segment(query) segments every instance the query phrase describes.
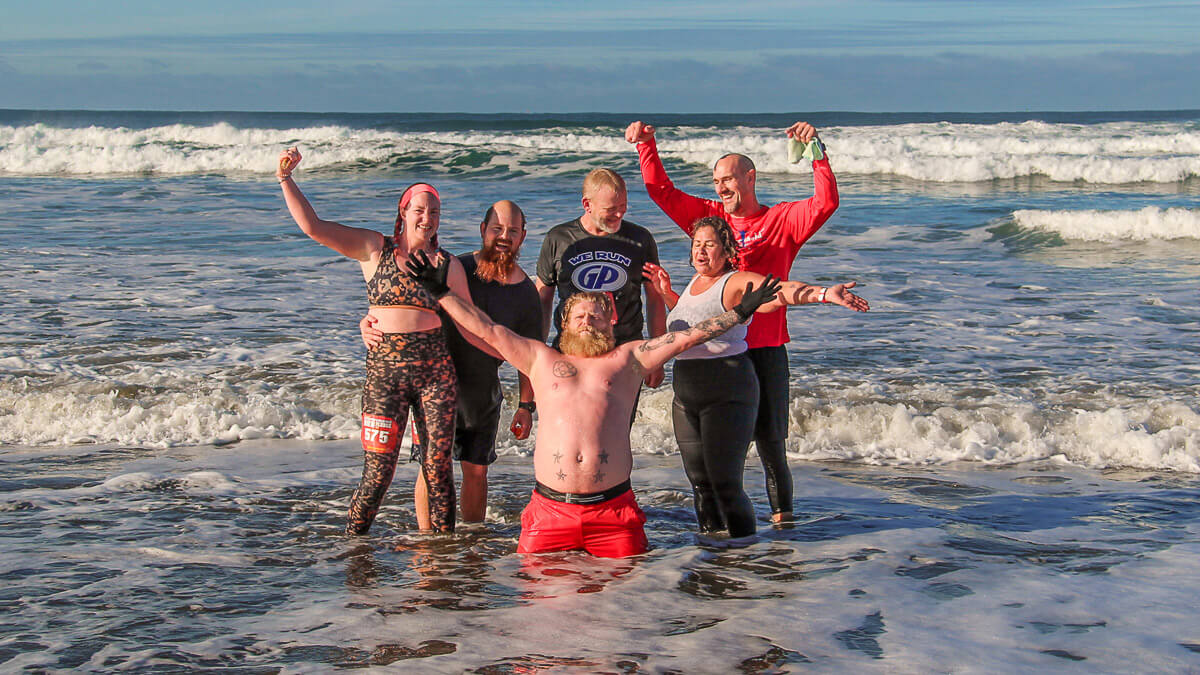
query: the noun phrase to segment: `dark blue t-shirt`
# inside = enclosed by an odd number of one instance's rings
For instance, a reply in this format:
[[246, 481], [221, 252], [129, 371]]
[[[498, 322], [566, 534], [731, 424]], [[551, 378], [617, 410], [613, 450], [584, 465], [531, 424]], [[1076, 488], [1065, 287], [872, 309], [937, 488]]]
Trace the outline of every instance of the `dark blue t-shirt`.
[[642, 298], [643, 266], [645, 262], [659, 263], [656, 243], [647, 229], [624, 220], [616, 233], [603, 236], [591, 235], [577, 219], [556, 226], [549, 231], [544, 238], [537, 266], [537, 275], [544, 285], [557, 287], [559, 301], [554, 314], [554, 326], [560, 328], [562, 301], [574, 294], [583, 291], [612, 292], [619, 321], [614, 327], [614, 336], [618, 344], [641, 338], [644, 318]]

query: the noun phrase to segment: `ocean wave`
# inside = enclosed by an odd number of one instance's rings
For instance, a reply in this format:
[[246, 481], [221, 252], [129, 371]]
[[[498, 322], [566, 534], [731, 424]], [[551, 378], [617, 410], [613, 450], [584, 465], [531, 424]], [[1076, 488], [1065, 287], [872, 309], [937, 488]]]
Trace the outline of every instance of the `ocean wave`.
[[1150, 206], [1138, 210], [1124, 211], [1103, 211], [1097, 210], [1063, 211], [1019, 210], [1013, 213], [1014, 222], [1022, 228], [1055, 234], [1066, 240], [1089, 241], [1134, 241], [1200, 239], [1200, 211], [1181, 208], [1163, 208]]
[[152, 447], [164, 447], [221, 444], [260, 438], [292, 438], [312, 440], [344, 439], [358, 435], [359, 413], [358, 389], [350, 384], [303, 387], [290, 385], [273, 386], [210, 374], [163, 374], [147, 367], [119, 379], [62, 375], [48, 380], [19, 377], [0, 382], [0, 445], [53, 446], [86, 443], [108, 443]]
[[1062, 403], [1055, 405], [999, 396], [973, 401], [955, 401], [946, 388], [930, 387], [903, 401], [860, 400], [834, 404], [811, 399], [792, 402], [793, 428], [788, 450], [793, 457], [816, 461], [840, 461], [889, 466], [936, 466], [962, 462], [1001, 467], [1044, 461], [1095, 469], [1124, 468], [1200, 473], [1200, 411], [1167, 397], [1140, 401], [1113, 397], [1091, 401], [1092, 410]]
[[[998, 391], [965, 395], [953, 387], [929, 384], [902, 390], [871, 384], [815, 390], [793, 387], [788, 451], [793, 458], [814, 461], [841, 461], [874, 465], [933, 466], [964, 462], [1001, 467], [1045, 460], [1095, 469], [1115, 467], [1200, 473], [1200, 411], [1163, 392], [1145, 400], [1102, 391], [1081, 398], [1069, 391], [1037, 399]], [[266, 387], [199, 376], [154, 381], [156, 385], [131, 393], [128, 382], [105, 392], [98, 382], [64, 382], [31, 390], [18, 379], [0, 383], [0, 444], [35, 446], [105, 443], [150, 447], [207, 445], [265, 438], [341, 440], [358, 438], [358, 390], [354, 385]], [[643, 394], [631, 438], [635, 455], [677, 454], [671, 420], [672, 391], [669, 386]], [[536, 437], [518, 442], [503, 423], [496, 443], [499, 455], [529, 455]], [[512, 415], [507, 402], [501, 420]]]
[[[0, 127], [0, 174], [99, 176], [122, 175], [183, 175], [205, 173], [270, 175], [280, 149], [296, 144], [306, 156], [301, 171], [362, 173], [418, 170], [460, 175], [555, 175], [580, 172], [600, 162], [629, 171], [636, 165], [636, 155], [616, 127], [553, 127], [511, 130], [403, 131], [334, 125], [287, 128], [242, 128], [223, 122], [204, 126], [177, 124], [140, 129], [121, 127], [54, 127], [43, 123]], [[893, 175], [926, 182], [978, 182], [1038, 176], [1057, 182], [1082, 182], [1098, 184], [1176, 183], [1200, 176], [1200, 130], [1192, 122], [1117, 122], [1089, 125], [1037, 122], [989, 124], [933, 123], [830, 127], [820, 130], [839, 175]], [[742, 152], [755, 160], [761, 173], [807, 173], [811, 168], [786, 162], [786, 142], [778, 128], [711, 127], [677, 127], [660, 131], [660, 150], [664, 158], [705, 168], [726, 152]]]
[[965, 124], [911, 125], [857, 128], [837, 145], [838, 170], [856, 173], [896, 175], [922, 181], [943, 182], [972, 182], [1040, 176], [1056, 182], [1081, 182], [1101, 184], [1152, 183], [1176, 183], [1200, 175], [1200, 133], [1193, 125], [1112, 123], [1091, 126], [1028, 122], [987, 125]]

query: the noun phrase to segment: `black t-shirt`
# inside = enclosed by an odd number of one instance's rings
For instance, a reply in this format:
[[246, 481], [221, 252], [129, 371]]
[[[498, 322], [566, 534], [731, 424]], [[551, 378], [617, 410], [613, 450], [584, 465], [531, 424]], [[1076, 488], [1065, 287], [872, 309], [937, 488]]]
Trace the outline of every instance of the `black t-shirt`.
[[[475, 273], [477, 265], [473, 252], [458, 256], [465, 271], [473, 303], [496, 323], [523, 337], [540, 341], [542, 337], [542, 310], [539, 296], [533, 281], [528, 278], [514, 285], [481, 280]], [[497, 370], [503, 361], [489, 355], [471, 345], [444, 312], [439, 312], [443, 318], [443, 328], [459, 382], [459, 415], [465, 427], [474, 427], [476, 419], [487, 414], [492, 407], [499, 405], [502, 396]]]
[[544, 285], [557, 287], [559, 299], [555, 312], [554, 325], [560, 328], [562, 301], [574, 294], [583, 291], [612, 292], [619, 321], [614, 328], [614, 336], [618, 344], [641, 338], [643, 322], [642, 294], [643, 266], [645, 262], [659, 263], [656, 243], [648, 230], [625, 220], [615, 234], [598, 236], [587, 233], [579, 219], [554, 226], [544, 238], [537, 266], [537, 275]]

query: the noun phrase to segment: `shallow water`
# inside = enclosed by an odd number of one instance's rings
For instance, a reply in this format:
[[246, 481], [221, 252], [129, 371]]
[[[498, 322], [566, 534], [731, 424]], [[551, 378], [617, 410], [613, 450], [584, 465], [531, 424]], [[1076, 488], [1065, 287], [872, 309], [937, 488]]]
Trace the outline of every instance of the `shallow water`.
[[[0, 561], [6, 619], [0, 653], [7, 669], [157, 670], [231, 668], [253, 672], [317, 672], [336, 667], [391, 666], [434, 672], [518, 672], [526, 669], [595, 672], [757, 672], [814, 671], [991, 672], [1077, 667], [1088, 672], [1177, 671], [1200, 667], [1200, 633], [1192, 628], [1200, 572], [1195, 477], [1084, 471], [1045, 463], [1014, 469], [872, 467], [849, 463], [797, 463], [796, 523], [776, 528], [763, 522], [758, 537], [738, 543], [696, 536], [688, 491], [674, 457], [639, 456], [633, 478], [654, 550], [629, 560], [599, 560], [581, 553], [515, 556], [520, 514], [532, 481], [529, 458], [505, 457], [494, 467], [487, 522], [450, 536], [416, 536], [410, 500], [414, 465], [404, 465], [371, 537], [346, 539], [341, 533], [359, 451], [352, 443], [261, 442], [223, 448], [197, 447], [160, 452], [102, 447], [9, 451], [0, 465], [0, 531], [6, 543]], [[755, 503], [765, 504], [759, 471], [746, 475]]]
[[[446, 537], [417, 537], [410, 500], [413, 466], [403, 466], [371, 537], [349, 540], [339, 533], [361, 462], [356, 444], [363, 354], [354, 326], [366, 305], [357, 268], [306, 239], [288, 219], [271, 173], [280, 147], [299, 144], [307, 156], [298, 180], [322, 216], [388, 231], [398, 190], [416, 179], [434, 180], [445, 199], [441, 241], [456, 253], [476, 246], [478, 216], [497, 198], [517, 198], [529, 217], [528, 270], [546, 229], [579, 214], [579, 181], [595, 165], [613, 166], [630, 179], [630, 219], [650, 228], [677, 283], [687, 278], [685, 239], [637, 187], [635, 153], [620, 137], [624, 116], [387, 116], [0, 112], [0, 420], [0, 662], [5, 670], [317, 671], [362, 666], [442, 672], [864, 672], [1200, 671], [1196, 507], [1200, 474], [1200, 292], [1200, 117], [1195, 112], [1023, 115], [815, 115], [841, 188], [840, 210], [803, 249], [792, 277], [824, 284], [855, 279], [871, 313], [808, 306], [790, 311], [791, 437], [798, 523], [774, 529], [765, 520], [751, 542], [699, 538], [670, 426], [670, 388], [643, 392], [633, 432], [634, 480], [654, 551], [628, 561], [603, 561], [572, 553], [526, 558], [514, 554], [520, 511], [529, 496], [531, 443], [501, 432], [487, 524]], [[780, 133], [792, 116], [686, 116], [657, 120], [666, 167], [680, 186], [702, 196], [710, 191], [707, 164], [730, 148], [749, 152], [759, 165], [758, 192], [766, 203], [811, 195], [808, 167], [788, 165]], [[745, 481], [756, 504], [765, 510], [761, 473], [752, 457]]]

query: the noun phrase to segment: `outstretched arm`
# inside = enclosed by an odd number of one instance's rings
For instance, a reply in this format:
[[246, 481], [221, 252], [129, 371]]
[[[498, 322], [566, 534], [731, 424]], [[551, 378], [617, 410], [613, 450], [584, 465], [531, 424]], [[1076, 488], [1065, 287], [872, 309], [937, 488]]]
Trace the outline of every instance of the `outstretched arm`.
[[[465, 271], [460, 261], [455, 256], [449, 256], [443, 252], [438, 255], [444, 256], [449, 263], [447, 282], [450, 289], [457, 297], [474, 307], [473, 299], [470, 295], [469, 285], [467, 281]], [[472, 346], [486, 354], [500, 360], [504, 360], [503, 356], [490, 344], [471, 333], [459, 331], [463, 338]]]
[[291, 176], [302, 157], [296, 147], [285, 149], [280, 155], [276, 176], [279, 180], [289, 212], [302, 231], [316, 242], [328, 247], [345, 256], [361, 261], [368, 261], [373, 254], [382, 248], [384, 238], [378, 232], [369, 229], [349, 227], [336, 222], [320, 219]]
[[541, 342], [522, 337], [505, 327], [497, 324], [468, 300], [461, 297], [446, 283], [451, 261], [445, 257], [435, 267], [422, 250], [417, 250], [407, 262], [408, 274], [435, 298], [472, 344], [476, 344], [472, 337], [490, 346], [499, 357], [509, 362], [522, 373], [528, 375], [533, 364], [538, 349], [550, 349]]
[[[817, 286], [797, 281], [784, 281], [781, 285], [781, 289], [775, 298], [759, 307], [757, 311], [762, 314], [775, 311], [783, 307], [805, 304], [820, 303], [838, 304], [852, 310], [864, 312], [869, 310], [869, 305], [866, 300], [849, 291], [857, 282], [850, 282], [828, 287]], [[758, 283], [764, 278], [756, 273], [743, 271], [735, 274], [725, 286], [723, 301], [725, 306], [732, 306], [741, 301], [745, 283]]]
[[772, 275], [768, 275], [756, 289], [751, 284], [747, 284], [741, 301], [733, 308], [684, 330], [667, 333], [660, 337], [634, 343], [634, 357], [642, 367], [647, 370], [662, 366], [671, 358], [692, 347], [707, 341], [727, 331], [734, 326], [749, 319], [761, 305], [770, 302], [779, 291], [781, 283]]
[[[489, 345], [499, 357], [513, 365], [520, 372], [528, 375], [533, 364], [538, 348], [549, 349], [544, 343], [522, 337], [505, 327], [495, 323], [483, 312], [474, 305], [451, 292], [440, 299], [439, 304], [455, 322], [473, 345], [484, 344]], [[475, 337], [479, 342], [469, 339]]]
[[853, 293], [849, 290], [857, 285], [854, 281], [826, 287], [816, 286], [798, 282], [789, 282], [796, 284], [800, 287], [789, 295], [787, 284], [776, 301], [783, 300], [782, 304], [790, 305], [814, 303], [826, 303], [839, 305], [858, 312], [865, 312], [869, 310], [869, 303], [863, 298]]
[[[359, 321], [360, 336], [368, 350], [375, 349], [383, 340], [384, 333], [376, 327], [377, 318], [369, 313]], [[472, 301], [464, 271], [460, 263], [455, 260], [451, 259], [447, 277], [447, 283], [451, 289], [460, 296]], [[482, 351], [496, 358], [501, 358], [490, 346], [474, 340], [472, 335], [463, 336], [472, 344]]]

